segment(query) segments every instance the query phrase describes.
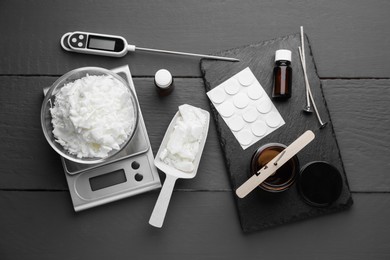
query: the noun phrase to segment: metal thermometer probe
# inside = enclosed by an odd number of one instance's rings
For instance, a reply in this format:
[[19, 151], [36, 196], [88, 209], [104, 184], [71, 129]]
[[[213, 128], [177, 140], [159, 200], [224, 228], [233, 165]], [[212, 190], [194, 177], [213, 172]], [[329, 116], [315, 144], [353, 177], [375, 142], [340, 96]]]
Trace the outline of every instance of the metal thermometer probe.
[[67, 51], [74, 52], [107, 56], [116, 57], [121, 57], [125, 55], [130, 51], [137, 51], [135, 50], [143, 51], [163, 53], [167, 54], [182, 55], [211, 59], [229, 61], [239, 61], [238, 59], [225, 57], [191, 53], [172, 51], [156, 49], [136, 47], [135, 45], [128, 44], [126, 40], [123, 37], [119, 36], [77, 31], [75, 32], [69, 32], [63, 35], [61, 39], [61, 45], [63, 49]]

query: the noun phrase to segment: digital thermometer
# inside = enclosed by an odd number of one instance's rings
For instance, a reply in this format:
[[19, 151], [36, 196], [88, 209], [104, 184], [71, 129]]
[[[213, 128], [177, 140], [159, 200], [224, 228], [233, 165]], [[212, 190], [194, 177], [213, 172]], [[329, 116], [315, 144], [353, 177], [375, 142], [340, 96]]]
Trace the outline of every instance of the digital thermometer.
[[127, 43], [126, 39], [120, 36], [111, 35], [94, 33], [77, 31], [75, 32], [69, 32], [63, 35], [61, 39], [61, 45], [63, 49], [67, 51], [74, 52], [107, 56], [116, 57], [122, 57], [127, 54], [128, 51], [137, 51], [135, 50], [154, 52], [169, 54], [182, 55], [198, 57], [210, 59], [222, 60], [229, 61], [239, 61], [238, 59], [225, 57], [191, 53], [171, 51], [136, 47], [135, 45], [131, 45]]

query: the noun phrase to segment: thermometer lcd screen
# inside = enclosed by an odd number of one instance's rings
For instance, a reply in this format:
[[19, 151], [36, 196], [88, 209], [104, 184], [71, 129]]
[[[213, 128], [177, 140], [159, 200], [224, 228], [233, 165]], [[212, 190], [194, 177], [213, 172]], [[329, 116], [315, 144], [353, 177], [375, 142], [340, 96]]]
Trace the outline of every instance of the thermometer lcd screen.
[[89, 37], [88, 48], [93, 49], [111, 51], [115, 51], [115, 47], [116, 41], [115, 39], [105, 38], [107, 37], [101, 37], [91, 36]]

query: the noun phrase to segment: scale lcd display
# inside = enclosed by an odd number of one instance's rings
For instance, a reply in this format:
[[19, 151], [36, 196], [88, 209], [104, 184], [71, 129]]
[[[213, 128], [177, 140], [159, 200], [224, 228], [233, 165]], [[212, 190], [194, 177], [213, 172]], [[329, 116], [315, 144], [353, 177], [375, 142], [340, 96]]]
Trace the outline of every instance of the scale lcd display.
[[89, 37], [88, 48], [93, 49], [111, 51], [115, 51], [115, 47], [116, 41], [115, 39], [106, 38], [102, 37], [91, 36]]
[[124, 170], [119, 170], [115, 171], [105, 174], [104, 174], [90, 178], [89, 180], [91, 188], [92, 191], [96, 191], [105, 188], [109, 187], [123, 183], [127, 181], [126, 176]]

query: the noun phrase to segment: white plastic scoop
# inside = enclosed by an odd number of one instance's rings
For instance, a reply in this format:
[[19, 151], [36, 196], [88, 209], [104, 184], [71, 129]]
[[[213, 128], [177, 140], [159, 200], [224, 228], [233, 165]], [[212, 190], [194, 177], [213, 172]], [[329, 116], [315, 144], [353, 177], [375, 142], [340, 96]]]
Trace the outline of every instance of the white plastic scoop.
[[166, 178], [163, 185], [149, 221], [149, 224], [156, 227], [161, 228], [163, 224], [169, 203], [173, 190], [175, 183], [178, 178], [191, 179], [195, 177], [197, 172], [203, 150], [207, 137], [208, 130], [210, 117], [209, 112], [201, 109], [199, 110], [205, 115], [206, 121], [203, 129], [203, 133], [199, 144], [199, 148], [196, 156], [193, 162], [194, 166], [193, 171], [189, 172], [185, 172], [177, 169], [173, 166], [168, 165], [162, 161], [161, 162], [160, 156], [166, 147], [176, 124], [176, 122], [180, 116], [180, 112], [177, 112], [171, 122], [166, 132], [157, 154], [154, 162], [156, 167], [162, 171], [166, 174]]

